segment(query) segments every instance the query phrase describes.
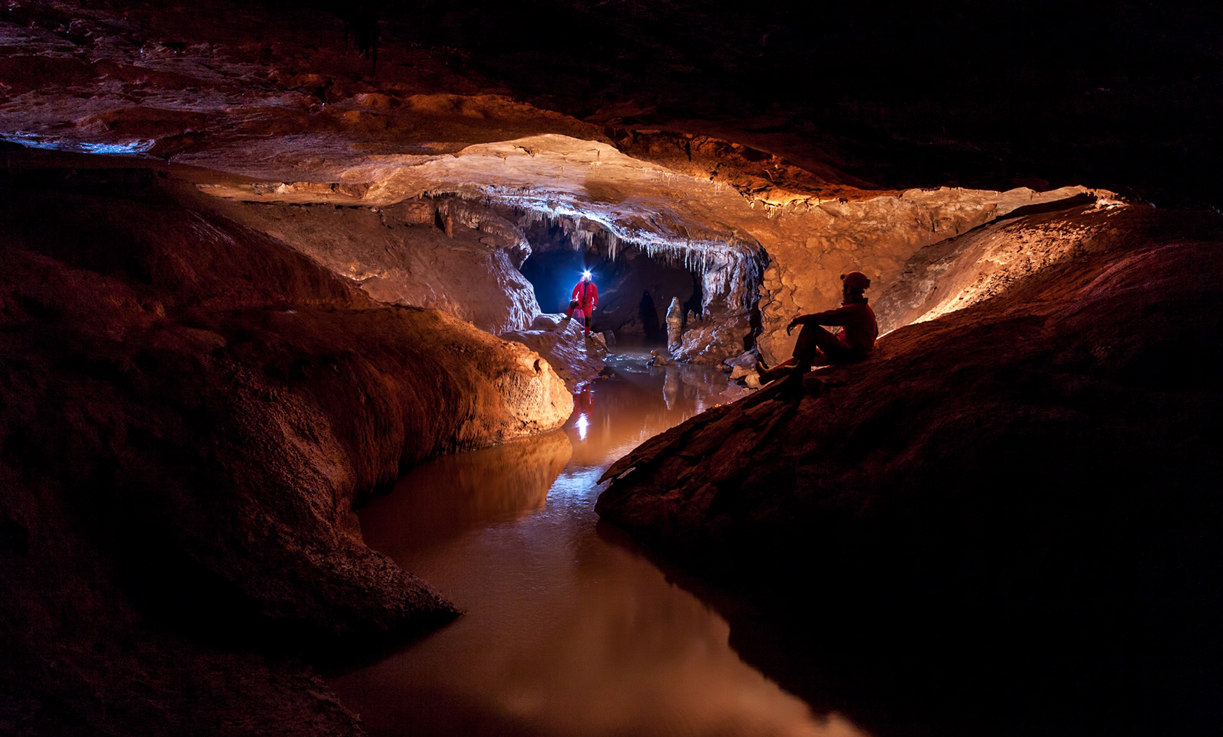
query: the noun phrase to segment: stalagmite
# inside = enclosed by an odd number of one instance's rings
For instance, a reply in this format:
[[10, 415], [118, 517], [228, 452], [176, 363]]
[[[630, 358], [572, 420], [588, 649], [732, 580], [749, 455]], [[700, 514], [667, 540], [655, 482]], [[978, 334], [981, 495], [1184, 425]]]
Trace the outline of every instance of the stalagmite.
[[673, 351], [678, 348], [680, 341], [683, 318], [683, 313], [677, 297], [673, 297], [667, 313], [668, 339], [668, 347]]

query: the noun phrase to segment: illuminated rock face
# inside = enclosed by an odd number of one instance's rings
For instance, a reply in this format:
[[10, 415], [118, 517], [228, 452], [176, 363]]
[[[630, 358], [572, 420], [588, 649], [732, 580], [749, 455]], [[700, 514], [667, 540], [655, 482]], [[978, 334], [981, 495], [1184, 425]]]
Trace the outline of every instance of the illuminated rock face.
[[581, 385], [595, 380], [604, 369], [607, 352], [603, 345], [585, 336], [583, 328], [576, 319], [566, 320], [564, 314], [542, 314], [537, 316], [531, 327], [526, 330], [505, 333], [502, 337], [522, 344], [544, 357], [569, 388], [575, 390]]
[[540, 311], [533, 290], [517, 269], [531, 251], [518, 228], [489, 210], [461, 201], [415, 200], [382, 208], [319, 206], [247, 205], [206, 198], [200, 205], [213, 208], [232, 219], [285, 242], [331, 270], [356, 281], [366, 293], [380, 302], [438, 309], [493, 334], [526, 328]]
[[[841, 274], [856, 270], [864, 272], [873, 282], [867, 296], [876, 299], [902, 280], [905, 263], [922, 248], [960, 235], [1021, 207], [1068, 198], [1086, 191], [1081, 186], [1039, 193], [1023, 188], [1004, 193], [963, 189], [912, 190], [896, 196], [884, 196], [859, 202], [827, 203], [818, 207], [780, 211], [770, 222], [771, 229], [757, 235], [771, 257], [761, 288], [762, 332], [758, 342], [765, 358], [774, 363], [789, 357], [798, 334], [787, 336], [784, 329], [794, 315], [829, 310], [841, 304]], [[884, 331], [906, 323], [881, 324]]]

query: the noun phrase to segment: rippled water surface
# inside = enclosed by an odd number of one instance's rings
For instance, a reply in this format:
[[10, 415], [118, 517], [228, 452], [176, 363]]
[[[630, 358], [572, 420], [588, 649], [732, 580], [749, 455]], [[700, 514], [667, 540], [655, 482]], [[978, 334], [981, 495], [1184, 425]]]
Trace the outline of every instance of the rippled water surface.
[[401, 478], [392, 494], [375, 500], [359, 514], [367, 543], [428, 580], [467, 611], [456, 622], [378, 663], [329, 680], [346, 706], [360, 713], [367, 732], [380, 735], [862, 735], [846, 720], [815, 718], [806, 706], [747, 665], [728, 646], [728, 624], [693, 596], [666, 581], [661, 571], [638, 553], [596, 533], [597, 478], [615, 460], [649, 438], [730, 397], [723, 374], [698, 367], [647, 368], [632, 358], [616, 361], [617, 376], [596, 383], [575, 396], [576, 411], [561, 431], [504, 446], [438, 459]]

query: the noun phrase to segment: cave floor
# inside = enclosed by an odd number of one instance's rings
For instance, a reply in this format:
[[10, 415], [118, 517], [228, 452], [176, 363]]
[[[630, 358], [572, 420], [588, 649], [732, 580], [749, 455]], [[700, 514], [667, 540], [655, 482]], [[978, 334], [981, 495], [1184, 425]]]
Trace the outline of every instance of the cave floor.
[[576, 393], [575, 411], [562, 430], [528, 440], [436, 460], [401, 479], [391, 494], [376, 499], [359, 513], [366, 542], [432, 582], [467, 611], [452, 625], [381, 661], [329, 679], [344, 704], [360, 714], [365, 730], [374, 735], [599, 734], [856, 734], [854, 727], [840, 718], [824, 719], [743, 662], [728, 645], [729, 625], [693, 595], [669, 582], [662, 571], [596, 516], [597, 479], [610, 464], [646, 439], [738, 394], [720, 371], [697, 366], [647, 367], [642, 351], [611, 359], [615, 374]]

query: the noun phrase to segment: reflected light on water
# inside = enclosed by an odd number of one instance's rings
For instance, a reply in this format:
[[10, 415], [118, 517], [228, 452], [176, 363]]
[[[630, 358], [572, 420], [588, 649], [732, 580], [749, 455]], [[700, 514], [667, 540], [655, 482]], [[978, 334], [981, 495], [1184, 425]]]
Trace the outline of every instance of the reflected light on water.
[[76, 152], [104, 155], [129, 155], [142, 154], [151, 150], [157, 142], [153, 139], [141, 139], [120, 143], [99, 143], [83, 142], [66, 139], [54, 139], [42, 137], [33, 133], [18, 132], [12, 134], [0, 135], [0, 139], [30, 148]]
[[651, 372], [640, 366], [622, 366], [617, 378], [597, 384], [576, 396], [577, 410], [563, 430], [522, 442], [434, 461], [404, 477], [391, 495], [377, 499], [359, 514], [367, 542], [437, 587], [467, 612], [454, 623], [381, 662], [329, 680], [345, 705], [361, 714], [364, 729], [374, 735], [720, 735], [858, 736], [863, 733], [837, 714], [818, 715], [743, 662], [729, 646], [729, 625], [699, 600], [673, 584], [646, 558], [597, 534], [593, 506], [600, 490], [596, 481], [609, 464], [642, 441], [681, 422], [702, 407], [724, 401], [725, 377], [717, 372]]

